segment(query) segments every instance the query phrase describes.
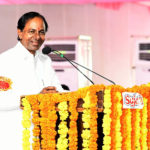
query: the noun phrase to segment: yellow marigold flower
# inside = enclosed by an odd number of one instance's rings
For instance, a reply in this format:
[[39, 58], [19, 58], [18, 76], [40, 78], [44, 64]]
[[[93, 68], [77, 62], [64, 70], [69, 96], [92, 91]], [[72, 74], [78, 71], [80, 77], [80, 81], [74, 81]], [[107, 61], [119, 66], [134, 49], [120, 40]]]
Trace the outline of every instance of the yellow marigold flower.
[[88, 122], [84, 122], [83, 125], [84, 128], [90, 128], [90, 124]]
[[90, 137], [90, 130], [86, 129], [84, 130], [83, 131], [81, 135], [83, 139], [89, 139]]
[[58, 104], [58, 109], [63, 110], [67, 110], [68, 109], [67, 102], [65, 101]]
[[64, 121], [65, 120], [67, 119], [69, 114], [68, 111], [59, 111], [60, 116], [60, 120]]
[[66, 127], [63, 128], [58, 130], [58, 133], [66, 136], [68, 132], [68, 128]]
[[89, 147], [89, 140], [83, 139], [83, 143], [82, 146], [85, 147]]
[[68, 139], [64, 138], [60, 138], [62, 137], [58, 138], [57, 146], [56, 147], [61, 150], [64, 150], [62, 149], [66, 150], [68, 146]]
[[84, 99], [83, 108], [89, 108], [90, 106], [90, 100], [89, 91]]
[[103, 144], [109, 145], [111, 142], [111, 137], [109, 136], [104, 136], [104, 137], [103, 141], [104, 139]]

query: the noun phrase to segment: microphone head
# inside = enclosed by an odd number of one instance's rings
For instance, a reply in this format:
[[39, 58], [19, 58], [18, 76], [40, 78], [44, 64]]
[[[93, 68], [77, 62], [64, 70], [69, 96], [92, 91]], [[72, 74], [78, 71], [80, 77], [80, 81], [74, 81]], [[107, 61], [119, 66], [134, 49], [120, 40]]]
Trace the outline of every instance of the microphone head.
[[47, 46], [43, 48], [42, 51], [43, 54], [48, 54], [52, 52], [52, 49], [49, 47]]

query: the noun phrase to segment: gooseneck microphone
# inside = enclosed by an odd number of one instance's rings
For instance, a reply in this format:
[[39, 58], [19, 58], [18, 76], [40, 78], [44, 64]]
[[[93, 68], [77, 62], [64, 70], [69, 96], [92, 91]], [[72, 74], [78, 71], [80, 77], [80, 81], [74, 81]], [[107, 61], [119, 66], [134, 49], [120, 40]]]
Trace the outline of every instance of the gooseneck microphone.
[[87, 79], [94, 85], [94, 82], [89, 78], [79, 69], [66, 57], [62, 54], [60, 53], [58, 54], [57, 52], [59, 51], [53, 50], [49, 47], [44, 47], [42, 50], [43, 55], [44, 54], [48, 54], [52, 52], [56, 54], [62, 58], [64, 58], [73, 66]]
[[[63, 55], [63, 54], [56, 50], [54, 50], [47, 46], [48, 47], [44, 47], [42, 50], [43, 54], [48, 54], [52, 52], [56, 54], [62, 58], [64, 58], [68, 61], [78, 70], [80, 70], [73, 64], [75, 64], [93, 73], [108, 81], [115, 85], [116, 85], [115, 82], [97, 73], [82, 65], [77, 63], [77, 62], [70, 60]], [[85, 74], [84, 77], [85, 75], [88, 80], [89, 80], [89, 79]], [[95, 83], [92, 83], [93, 81], [91, 83], [93, 84]]]

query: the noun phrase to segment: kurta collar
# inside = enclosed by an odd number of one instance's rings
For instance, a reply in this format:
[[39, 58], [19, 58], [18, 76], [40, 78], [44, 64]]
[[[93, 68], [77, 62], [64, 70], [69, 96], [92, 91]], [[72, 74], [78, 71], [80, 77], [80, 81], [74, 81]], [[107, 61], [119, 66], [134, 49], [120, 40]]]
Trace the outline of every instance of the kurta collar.
[[[22, 57], [27, 58], [31, 58], [32, 57], [33, 59], [33, 54], [32, 54], [22, 45], [20, 41], [19, 41], [16, 46], [17, 50], [17, 51]], [[35, 54], [35, 57], [37, 57], [43, 54], [38, 50], [37, 50]]]

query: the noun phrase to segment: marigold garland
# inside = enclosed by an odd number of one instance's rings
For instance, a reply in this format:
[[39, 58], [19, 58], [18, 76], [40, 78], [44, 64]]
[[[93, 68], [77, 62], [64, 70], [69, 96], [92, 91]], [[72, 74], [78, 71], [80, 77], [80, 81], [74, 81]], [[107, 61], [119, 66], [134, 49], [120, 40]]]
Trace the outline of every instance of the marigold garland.
[[131, 150], [131, 130], [132, 130], [131, 126], [132, 128], [131, 123], [131, 113], [130, 109], [124, 109], [122, 113], [121, 119], [121, 123], [122, 127], [121, 125], [122, 140], [122, 149], [125, 150]]
[[147, 99], [145, 98], [143, 98], [144, 103], [144, 107], [141, 111], [141, 126], [140, 124], [141, 130], [140, 142], [141, 144], [141, 150], [147, 150], [148, 149], [147, 144], [147, 134], [148, 130], [147, 132], [147, 125], [146, 127], [147, 123]]
[[90, 107], [91, 101], [90, 103], [89, 91], [86, 96], [83, 100], [84, 101], [83, 106], [83, 112], [82, 116], [83, 126], [83, 130], [81, 135], [83, 140], [83, 141], [82, 145], [83, 149], [87, 150], [85, 149], [89, 149], [90, 139], [91, 136], [90, 131], [90, 124], [91, 120], [90, 113], [91, 109], [90, 111]]
[[78, 140], [77, 135], [77, 121], [78, 117], [77, 106], [77, 101], [78, 99], [75, 95], [71, 100], [70, 102], [69, 100], [69, 104], [70, 120], [69, 129], [68, 133], [69, 137], [69, 150], [77, 150], [77, 144]]
[[32, 116], [33, 116], [32, 118], [32, 122], [34, 125], [32, 132], [33, 132], [33, 137], [32, 141], [33, 139], [32, 148], [34, 150], [39, 150], [40, 148], [40, 138], [39, 140], [40, 132], [40, 118], [39, 113], [40, 115], [39, 109], [40, 111], [39, 106], [39, 102], [37, 98], [37, 95], [34, 95], [30, 96], [26, 96], [26, 98], [31, 105], [32, 111], [33, 111]]
[[[58, 148], [66, 150], [67, 146], [71, 150], [78, 150], [77, 144], [78, 140], [77, 121], [78, 117], [77, 104], [79, 98], [81, 98], [85, 101], [84, 106], [83, 104], [84, 109], [82, 117], [83, 121], [83, 128], [84, 128], [82, 136], [83, 138], [83, 144], [84, 150], [97, 150], [97, 140], [98, 136], [97, 131], [97, 99], [96, 92], [104, 90], [104, 110], [103, 125], [102, 123], [104, 136], [103, 141], [103, 145], [102, 149], [105, 150], [124, 149], [122, 150], [146, 149], [150, 149], [150, 85], [135, 86], [132, 88], [125, 89], [119, 86], [114, 85], [110, 86], [94, 85], [89, 87], [83, 88], [75, 92], [66, 93], [62, 94], [57, 93], [55, 94], [40, 94], [36, 95], [28, 96], [23, 100], [23, 125], [25, 129], [23, 132], [23, 146], [24, 150], [30, 149], [30, 144], [29, 140], [30, 136], [29, 128], [31, 124], [31, 108], [33, 112], [32, 117], [33, 115], [32, 122], [34, 123], [33, 136], [34, 136], [33, 141], [32, 150], [52, 150], [56, 149], [56, 131], [55, 130], [57, 117], [56, 112], [56, 105], [61, 102], [64, 103], [68, 103], [68, 109], [65, 104], [58, 109], [65, 109], [65, 111], [60, 112], [61, 122], [59, 128], [60, 137], [62, 136], [64, 140], [60, 140], [57, 144], [60, 145], [62, 145], [58, 143], [65, 143], [65, 148]], [[144, 102], [144, 106], [142, 110], [135, 109], [122, 109], [122, 100], [121, 93], [125, 91], [130, 92], [135, 92], [140, 93], [143, 97]], [[65, 121], [68, 116], [70, 120], [68, 129]]]
[[51, 100], [52, 94], [40, 94], [38, 97], [38, 99], [40, 103], [40, 106], [39, 104], [41, 119], [40, 117], [41, 134], [41, 143], [42, 149], [47, 149], [54, 150], [56, 147], [56, 143], [55, 139], [56, 133], [55, 129], [57, 117], [55, 107], [55, 102]]
[[121, 149], [122, 145], [122, 141], [121, 128], [120, 118], [122, 114], [122, 106], [121, 101], [122, 99], [121, 92], [118, 91], [120, 91], [120, 87], [119, 87], [115, 86], [117, 87], [112, 87], [111, 93], [112, 106], [111, 111], [112, 109], [111, 118], [113, 118], [111, 124], [111, 134], [110, 132], [111, 138], [111, 148], [112, 150], [115, 149], [119, 149], [117, 150]]
[[98, 126], [97, 122], [98, 114], [98, 110], [97, 106], [98, 104], [98, 98], [96, 94], [98, 92], [104, 90], [104, 86], [102, 85], [98, 85], [94, 86], [90, 86], [89, 90], [90, 106], [90, 137], [89, 148], [90, 150], [94, 150], [98, 148], [97, 143], [98, 134], [97, 127]]
[[111, 112], [111, 104], [112, 106], [111, 97], [111, 87], [107, 87], [104, 92], [104, 100], [103, 107], [104, 105], [104, 109], [103, 113], [104, 111], [103, 126], [102, 124], [103, 128], [104, 137], [103, 140], [103, 145], [102, 149], [105, 150], [110, 150], [111, 146], [111, 138], [110, 134], [111, 128], [111, 123], [112, 119], [110, 118]]
[[145, 98], [147, 98], [147, 142], [148, 150], [150, 149], [150, 83], [146, 85], [145, 85], [142, 91], [145, 93]]
[[67, 101], [66, 101], [59, 103], [58, 106], [60, 118], [60, 123], [58, 127], [60, 128], [58, 129], [59, 137], [57, 143], [57, 150], [67, 150], [68, 146], [68, 141], [67, 136], [68, 132], [67, 121], [66, 121], [69, 115], [68, 110], [68, 106]]
[[140, 110], [138, 109], [134, 110], [131, 110], [132, 114], [132, 132], [131, 133], [132, 139], [131, 143], [132, 141], [132, 146], [131, 144], [132, 149], [136, 149], [134, 148], [139, 149], [140, 149], [140, 120], [141, 122], [140, 115]]
[[31, 107], [27, 99], [25, 98], [22, 99], [22, 104], [24, 107], [22, 114], [22, 119], [23, 117], [22, 124], [24, 129], [23, 132], [23, 137], [22, 135], [23, 139], [22, 138], [23, 142], [22, 146], [23, 150], [30, 150], [30, 129], [29, 131], [31, 124], [31, 119], [30, 121], [31, 117]]

